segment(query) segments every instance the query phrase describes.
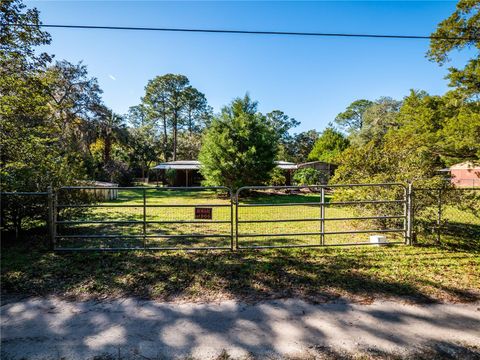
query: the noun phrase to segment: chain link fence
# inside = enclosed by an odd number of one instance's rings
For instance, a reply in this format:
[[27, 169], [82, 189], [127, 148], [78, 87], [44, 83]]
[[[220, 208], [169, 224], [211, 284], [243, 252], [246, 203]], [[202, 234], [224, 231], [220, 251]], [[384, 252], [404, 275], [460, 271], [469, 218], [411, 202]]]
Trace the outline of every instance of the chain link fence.
[[414, 233], [417, 244], [436, 244], [451, 245], [457, 247], [469, 249], [475, 248], [480, 249], [480, 188], [415, 188], [413, 192]]

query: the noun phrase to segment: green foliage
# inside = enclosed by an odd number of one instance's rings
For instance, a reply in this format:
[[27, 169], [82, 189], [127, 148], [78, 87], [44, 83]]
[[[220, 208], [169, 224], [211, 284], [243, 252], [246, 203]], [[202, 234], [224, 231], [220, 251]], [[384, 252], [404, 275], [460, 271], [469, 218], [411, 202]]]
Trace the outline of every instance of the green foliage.
[[[190, 134], [199, 133], [210, 123], [212, 109], [208, 106], [205, 95], [190, 85], [188, 78], [184, 75], [172, 74], [167, 74], [162, 76], [158, 76], [149, 81], [145, 89], [145, 95], [142, 99], [142, 106], [145, 112], [147, 120], [150, 120], [157, 130], [161, 135], [163, 146], [164, 159], [168, 161], [171, 153], [173, 160], [177, 160], [179, 134], [182, 130]], [[182, 146], [188, 146], [188, 143]], [[172, 141], [168, 141], [171, 137]]]
[[295, 184], [303, 186], [318, 185], [326, 182], [325, 175], [321, 172], [313, 168], [303, 168], [298, 170], [294, 173], [293, 178]]
[[277, 150], [277, 137], [274, 131], [266, 124], [264, 116], [257, 112], [257, 103], [253, 101], [247, 95], [243, 98], [237, 98], [228, 106], [223, 108], [220, 115], [214, 118], [211, 125], [204, 136], [199, 158], [202, 164], [201, 172], [205, 179], [205, 185], [223, 185], [235, 189], [245, 185], [259, 185], [268, 181], [270, 172], [275, 166], [274, 160]]
[[286, 141], [280, 141], [279, 152], [277, 158], [280, 160], [284, 160], [291, 161], [297, 163], [305, 162], [307, 159], [313, 148], [315, 143], [319, 137], [320, 134], [315, 130], [307, 130], [309, 131], [302, 132], [289, 137]]
[[270, 175], [270, 179], [268, 180], [267, 185], [274, 186], [281, 186], [285, 185], [286, 181], [286, 177], [283, 170], [277, 167], [276, 167], [271, 171]]
[[373, 103], [373, 102], [364, 99], [361, 99], [353, 102], [347, 107], [345, 111], [341, 113], [336, 116], [335, 121], [338, 125], [345, 129], [347, 132], [352, 133], [360, 130], [363, 126], [364, 121], [363, 118], [366, 109], [370, 107]]
[[343, 134], [336, 130], [330, 125], [322, 133], [316, 142], [313, 148], [308, 157], [308, 161], [322, 161], [331, 163], [336, 161], [338, 157], [349, 145], [349, 141]]
[[289, 140], [291, 136], [290, 137], [289, 131], [293, 128], [299, 126], [300, 122], [293, 118], [291, 118], [280, 110], [275, 110], [266, 114], [266, 120], [268, 124], [276, 133], [279, 140], [285, 142]]
[[[468, 97], [477, 96], [480, 94], [480, 39], [478, 30], [480, 27], [480, 2], [477, 0], [460, 0], [453, 14], [439, 24], [431, 39], [430, 48], [427, 55], [431, 61], [435, 61], [441, 65], [449, 61], [448, 55], [455, 50], [461, 50], [465, 48], [475, 48], [476, 52], [474, 58], [470, 59], [463, 69], [458, 69], [453, 67], [449, 68], [449, 74], [447, 77], [450, 81], [450, 86], [454, 87], [463, 94]], [[459, 39], [452, 40], [453, 36]]]

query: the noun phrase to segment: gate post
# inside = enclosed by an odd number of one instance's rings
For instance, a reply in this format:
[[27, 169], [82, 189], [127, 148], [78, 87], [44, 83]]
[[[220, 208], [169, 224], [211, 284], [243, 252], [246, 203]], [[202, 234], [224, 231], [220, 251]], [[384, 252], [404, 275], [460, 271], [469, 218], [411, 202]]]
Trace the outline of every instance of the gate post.
[[230, 248], [231, 246], [231, 251], [234, 251], [235, 249], [234, 236], [234, 228], [233, 230], [234, 224], [234, 217], [233, 219], [234, 213], [233, 215], [234, 209], [233, 211], [235, 199], [233, 193], [231, 189], [228, 189], [230, 196], [230, 225], [231, 239]]
[[322, 185], [321, 190], [321, 197], [320, 218], [320, 225], [321, 241], [321, 245], [324, 245], [325, 241], [325, 194], [325, 189]]
[[[237, 251], [239, 247], [238, 242], [238, 213], [239, 195], [239, 190], [237, 190], [234, 196], [235, 208], [235, 248]], [[233, 197], [233, 192], [232, 195]]]
[[408, 183], [408, 185], [406, 191], [406, 228], [405, 241], [406, 245], [411, 245], [413, 244], [412, 239], [413, 217], [413, 187], [412, 183]]
[[143, 244], [144, 250], [146, 247], [146, 208], [146, 190], [144, 187], [143, 192]]
[[442, 212], [442, 188], [439, 188], [438, 191], [438, 199], [437, 203], [438, 207], [437, 212], [437, 243], [440, 244], [441, 242], [441, 232]]
[[48, 194], [47, 193], [48, 199], [47, 198], [48, 204], [48, 225], [49, 233], [47, 245], [49, 249], [54, 250], [55, 244], [55, 230], [56, 226], [55, 211], [55, 204], [54, 195], [53, 191], [52, 186], [48, 186], [47, 190]]

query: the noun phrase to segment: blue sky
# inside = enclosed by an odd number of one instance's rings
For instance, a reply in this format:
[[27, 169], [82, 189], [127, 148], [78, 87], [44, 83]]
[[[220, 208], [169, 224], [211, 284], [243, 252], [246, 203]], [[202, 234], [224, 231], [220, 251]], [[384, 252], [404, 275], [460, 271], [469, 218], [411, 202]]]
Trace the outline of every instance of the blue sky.
[[[259, 109], [263, 112], [279, 109], [303, 123], [295, 132], [314, 128], [320, 131], [353, 101], [360, 98], [375, 99], [381, 96], [389, 96], [400, 99], [412, 89], [421, 89], [433, 94], [443, 94], [447, 89], [445, 77], [446, 69], [424, 58], [428, 47], [428, 40], [325, 38], [147, 32], [96, 30], [48, 29], [54, 39], [47, 50], [58, 58], [73, 62], [84, 61], [91, 75], [97, 77], [103, 90], [105, 104], [119, 113], [125, 113], [129, 106], [137, 104], [149, 79], [167, 73], [180, 73], [186, 75], [194, 86], [205, 93], [210, 104], [217, 111], [234, 98], [247, 92], [259, 102]], [[43, 23], [192, 28], [322, 32], [402, 34], [427, 35], [436, 29], [436, 24], [454, 12], [455, 2], [357, 2], [206, 2], [52, 1], [30, 1], [25, 4], [39, 8]], [[466, 53], [454, 57], [455, 63], [464, 63]]]

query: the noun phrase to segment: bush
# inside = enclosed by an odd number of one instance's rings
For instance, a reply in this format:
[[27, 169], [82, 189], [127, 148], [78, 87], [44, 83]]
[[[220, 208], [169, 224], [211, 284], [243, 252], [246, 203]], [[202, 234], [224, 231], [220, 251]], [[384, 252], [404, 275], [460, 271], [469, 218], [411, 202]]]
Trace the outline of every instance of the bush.
[[295, 184], [303, 186], [317, 185], [325, 183], [326, 179], [325, 174], [313, 168], [304, 168], [297, 170], [294, 174], [293, 179]]
[[281, 186], [285, 185], [286, 181], [286, 178], [283, 170], [277, 167], [272, 170], [270, 174], [270, 178], [267, 183], [268, 185], [273, 186]]

